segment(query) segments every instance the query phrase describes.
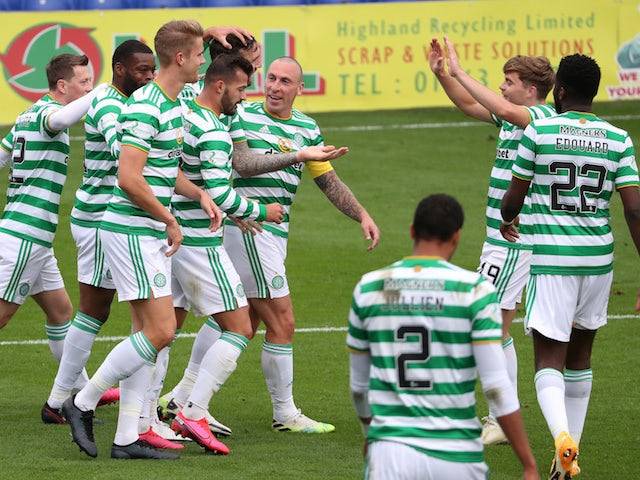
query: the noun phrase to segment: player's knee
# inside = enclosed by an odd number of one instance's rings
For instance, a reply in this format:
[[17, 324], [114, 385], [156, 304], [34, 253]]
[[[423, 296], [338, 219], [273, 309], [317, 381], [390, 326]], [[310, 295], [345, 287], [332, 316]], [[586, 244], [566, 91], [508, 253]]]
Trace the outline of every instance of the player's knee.
[[58, 307], [47, 312], [47, 323], [51, 325], [61, 325], [66, 323], [70, 321], [73, 315], [73, 307], [70, 301], [66, 301], [61, 303]]
[[146, 335], [150, 341], [158, 351], [172, 343], [175, 337], [175, 325], [155, 325], [153, 330]]

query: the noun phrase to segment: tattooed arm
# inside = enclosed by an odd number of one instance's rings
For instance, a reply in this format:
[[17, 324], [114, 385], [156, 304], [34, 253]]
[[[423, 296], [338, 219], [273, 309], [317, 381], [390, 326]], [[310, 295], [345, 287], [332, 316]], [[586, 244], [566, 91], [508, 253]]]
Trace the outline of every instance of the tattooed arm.
[[344, 155], [348, 152], [348, 148], [322, 145], [308, 147], [296, 152], [271, 154], [257, 154], [251, 151], [246, 141], [234, 142], [234, 149], [232, 159], [233, 167], [242, 177], [249, 177], [270, 172], [277, 171], [300, 162], [313, 161], [326, 162], [340, 157]]
[[367, 250], [372, 250], [378, 245], [380, 238], [380, 232], [377, 226], [366, 210], [357, 200], [354, 195], [344, 182], [342, 182], [335, 171], [331, 170], [315, 178], [314, 180], [318, 186], [335, 207], [347, 216], [360, 223], [364, 236], [366, 240], [372, 240]]

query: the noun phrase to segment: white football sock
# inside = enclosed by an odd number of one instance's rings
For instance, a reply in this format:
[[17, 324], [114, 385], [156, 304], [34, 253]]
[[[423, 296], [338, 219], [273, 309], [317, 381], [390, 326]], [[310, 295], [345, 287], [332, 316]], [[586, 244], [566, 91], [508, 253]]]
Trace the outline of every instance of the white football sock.
[[565, 386], [563, 374], [557, 370], [549, 368], [539, 370], [536, 374], [534, 381], [539, 405], [554, 439], [563, 431], [569, 432], [568, 422], [565, 404]]
[[[143, 332], [139, 331], [119, 343], [107, 356], [102, 364], [87, 384], [75, 397], [75, 405], [83, 411], [94, 410], [101, 396], [106, 390], [120, 381], [130, 376], [145, 364], [154, 365], [157, 353], [156, 349], [146, 337]], [[137, 430], [137, 416], [135, 423]]]
[[261, 362], [264, 375], [268, 390], [271, 396], [273, 409], [273, 419], [280, 422], [288, 420], [297, 415], [298, 411], [293, 400], [293, 350], [291, 344], [276, 344], [264, 341], [262, 351]]
[[[512, 384], [517, 397], [517, 378], [518, 364], [516, 351], [513, 338], [509, 336], [509, 339], [503, 341], [502, 345], [505, 356], [506, 362], [507, 372], [510, 380]], [[490, 406], [489, 409], [489, 416], [494, 419], [496, 419], [495, 413]]]
[[209, 349], [221, 336], [222, 330], [212, 317], [208, 317], [197, 334], [193, 345], [188, 365], [184, 372], [183, 376], [179, 383], [173, 389], [173, 397], [178, 404], [184, 405], [190, 395], [196, 380], [202, 359]]
[[593, 374], [591, 369], [581, 370], [573, 370], [565, 369], [564, 375], [565, 391], [565, 401], [569, 428], [569, 432], [574, 441], [579, 444], [583, 430], [589, 402], [593, 379]]
[[217, 342], [212, 345], [203, 358], [193, 390], [186, 403], [182, 413], [188, 418], [198, 420], [204, 417], [209, 405], [212, 396], [219, 390], [236, 368], [237, 360], [248, 344], [250, 339], [236, 333], [225, 331]]
[[145, 394], [144, 403], [140, 414], [139, 427], [139, 433], [144, 433], [150, 428], [152, 419], [155, 418], [156, 412], [154, 410], [157, 404], [157, 400], [162, 389], [168, 366], [169, 359], [170, 345], [159, 350], [148, 388]]
[[[55, 380], [47, 403], [53, 408], [60, 408], [62, 404], [71, 394], [74, 387], [80, 389], [88, 382], [85, 366], [89, 358], [94, 341], [102, 325], [101, 321], [78, 311], [65, 337], [62, 355]], [[80, 378], [82, 385], [77, 383]]]
[[153, 374], [153, 366], [143, 362], [141, 367], [131, 375], [120, 381], [120, 400], [118, 420], [114, 443], [121, 446], [129, 445], [138, 439], [138, 432], [139, 418], [143, 405], [145, 396], [149, 387], [149, 383]]

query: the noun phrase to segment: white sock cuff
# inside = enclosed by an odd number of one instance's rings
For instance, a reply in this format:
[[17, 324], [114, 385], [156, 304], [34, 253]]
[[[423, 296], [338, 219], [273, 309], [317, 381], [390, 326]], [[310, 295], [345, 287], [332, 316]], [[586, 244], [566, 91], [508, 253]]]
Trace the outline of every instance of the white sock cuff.
[[95, 318], [83, 313], [78, 311], [75, 316], [71, 323], [71, 327], [77, 328], [87, 333], [94, 335], [98, 334], [103, 324], [103, 322]]
[[564, 374], [564, 378], [565, 382], [573, 383], [574, 382], [593, 381], [593, 373], [591, 369], [579, 370], [575, 370], [565, 369]]
[[545, 368], [536, 372], [534, 379], [534, 383], [538, 384], [537, 383], [542, 380], [547, 381], [554, 383], [559, 383], [564, 384], [564, 378], [563, 374], [559, 371], [555, 369], [549, 368]]
[[49, 340], [56, 341], [60, 341], [65, 339], [68, 330], [71, 324], [70, 320], [64, 324], [60, 325], [53, 325], [45, 324], [45, 328], [46, 334]]
[[293, 351], [292, 344], [276, 344], [265, 341], [263, 343], [263, 350], [264, 352], [276, 355], [292, 355]]

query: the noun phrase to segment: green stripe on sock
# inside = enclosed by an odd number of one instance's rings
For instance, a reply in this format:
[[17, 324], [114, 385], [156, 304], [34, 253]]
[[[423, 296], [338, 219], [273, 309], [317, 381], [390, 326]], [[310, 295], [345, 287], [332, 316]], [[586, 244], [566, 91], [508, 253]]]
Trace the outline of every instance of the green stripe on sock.
[[222, 332], [222, 330], [213, 317], [207, 317], [207, 319], [205, 321], [205, 325], [219, 332]]
[[564, 374], [564, 380], [567, 382], [574, 382], [591, 381], [593, 378], [593, 373], [591, 369], [579, 370], [575, 370], [565, 369]]
[[293, 350], [291, 344], [275, 344], [265, 341], [263, 344], [263, 350], [269, 353], [281, 355], [292, 355]]
[[67, 332], [72, 322], [68, 322], [62, 325], [45, 325], [46, 334], [49, 340], [57, 341], [62, 340], [66, 337]]
[[247, 347], [249, 340], [245, 337], [241, 335], [230, 332], [224, 331], [219, 340], [224, 341], [234, 346], [242, 351]]
[[134, 347], [140, 356], [145, 360], [150, 363], [154, 363], [157, 355], [157, 351], [142, 332], [137, 332], [129, 337]]
[[544, 368], [535, 373], [534, 382], [538, 380], [540, 378], [547, 375], [557, 376], [563, 378], [563, 374], [559, 371], [555, 369], [551, 368]]

